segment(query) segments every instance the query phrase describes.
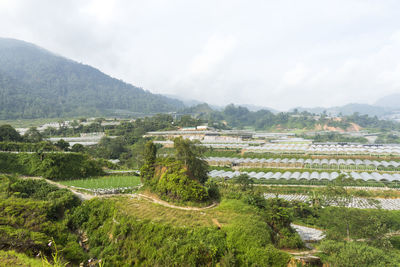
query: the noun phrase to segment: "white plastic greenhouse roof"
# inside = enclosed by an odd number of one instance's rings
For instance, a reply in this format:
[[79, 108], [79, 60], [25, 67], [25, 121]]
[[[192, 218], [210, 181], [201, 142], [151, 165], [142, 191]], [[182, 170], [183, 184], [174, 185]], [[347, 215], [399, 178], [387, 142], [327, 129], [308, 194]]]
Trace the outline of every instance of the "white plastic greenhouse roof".
[[[320, 179], [334, 180], [339, 176], [339, 172], [312, 172], [311, 174], [308, 172], [302, 172], [304, 173], [287, 171], [283, 173], [279, 172], [266, 172], [268, 173], [260, 172], [252, 172], [248, 173], [243, 171], [242, 173], [247, 173], [251, 177], [257, 179], [286, 179], [284, 180], [294, 179], [298, 180], [303, 179], [309, 180], [313, 179], [322, 180]], [[359, 173], [357, 172], [352, 172], [348, 173], [351, 177], [357, 180], [361, 180], [368, 181], [368, 180], [381, 181], [385, 180], [388, 181], [400, 181], [400, 173], [391, 174], [387, 173], [382, 174], [375, 172], [370, 174], [366, 172]], [[234, 171], [236, 172], [228, 171], [218, 171], [214, 170], [209, 173], [210, 177], [232, 178], [238, 176], [242, 172]]]
[[325, 164], [330, 165], [348, 165], [346, 166], [355, 165], [359, 166], [392, 167], [400, 167], [400, 162], [390, 161], [374, 161], [359, 159], [354, 160], [350, 159], [345, 160], [345, 159], [329, 159], [313, 159], [306, 159], [306, 160], [302, 158], [298, 159], [292, 158], [293, 159], [285, 158], [267, 158], [269, 159], [261, 158], [262, 159], [256, 158], [241, 158], [215, 157], [210, 157], [206, 159], [209, 162], [216, 162], [229, 164], [232, 163], [238, 164], [247, 163], [253, 163], [255, 164], [260, 163], [264, 163], [287, 164], [310, 164], [321, 165]]
[[309, 153], [336, 154], [400, 154], [400, 146], [378, 145], [373, 146], [369, 145], [332, 145], [324, 144], [326, 145], [308, 144], [268, 144], [257, 146], [250, 146], [248, 142], [245, 143], [241, 142], [236, 143], [205, 143], [201, 145], [205, 146], [219, 148], [242, 148], [248, 151], [259, 152], [293, 152], [300, 153], [298, 152]]

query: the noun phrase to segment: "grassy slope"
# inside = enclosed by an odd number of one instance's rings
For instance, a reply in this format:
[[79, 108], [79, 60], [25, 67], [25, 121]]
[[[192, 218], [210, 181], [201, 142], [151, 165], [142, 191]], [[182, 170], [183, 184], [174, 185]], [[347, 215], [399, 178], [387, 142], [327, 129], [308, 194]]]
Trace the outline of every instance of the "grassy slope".
[[41, 259], [31, 258], [22, 253], [18, 253], [14, 251], [4, 251], [0, 250], [0, 267], [20, 266], [39, 267], [46, 266], [50, 266], [48, 265], [43, 265]]
[[256, 209], [238, 200], [223, 200], [217, 207], [198, 211], [191, 211], [175, 209], [162, 206], [148, 201], [148, 200], [132, 198], [117, 198], [116, 200], [123, 211], [141, 219], [146, 219], [178, 226], [185, 227], [222, 226], [222, 227], [230, 225], [234, 221], [238, 221], [249, 222], [253, 220], [262, 220], [262, 218], [257, 215]]

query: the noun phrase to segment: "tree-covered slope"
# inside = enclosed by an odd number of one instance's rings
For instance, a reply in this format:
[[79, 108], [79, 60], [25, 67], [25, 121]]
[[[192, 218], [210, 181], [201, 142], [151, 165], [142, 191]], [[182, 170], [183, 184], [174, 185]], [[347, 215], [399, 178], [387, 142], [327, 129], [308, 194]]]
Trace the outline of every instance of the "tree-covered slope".
[[183, 103], [177, 100], [154, 94], [111, 77], [90, 66], [78, 63], [52, 53], [32, 44], [17, 40], [0, 38], [0, 119], [25, 118], [56, 117], [84, 115], [107, 115], [133, 112], [148, 113], [172, 111], [183, 108]]

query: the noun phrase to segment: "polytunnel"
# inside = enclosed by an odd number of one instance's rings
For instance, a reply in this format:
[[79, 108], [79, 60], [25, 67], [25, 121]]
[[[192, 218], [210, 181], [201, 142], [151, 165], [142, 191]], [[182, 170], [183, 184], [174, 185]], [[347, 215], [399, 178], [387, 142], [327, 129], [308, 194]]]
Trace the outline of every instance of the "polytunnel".
[[296, 172], [292, 173], [290, 177], [291, 179], [295, 179], [298, 180], [299, 179], [301, 174], [299, 173], [301, 172]]
[[274, 173], [274, 175], [270, 178], [279, 179], [280, 179], [282, 174], [279, 172], [278, 172]]

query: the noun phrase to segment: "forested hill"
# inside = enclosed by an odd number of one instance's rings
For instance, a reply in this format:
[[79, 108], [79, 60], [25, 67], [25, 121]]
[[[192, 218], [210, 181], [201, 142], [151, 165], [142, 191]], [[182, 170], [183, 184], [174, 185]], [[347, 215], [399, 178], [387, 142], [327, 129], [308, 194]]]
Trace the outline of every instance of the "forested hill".
[[0, 38], [0, 119], [31, 118], [78, 116], [116, 115], [134, 112], [149, 113], [174, 111], [185, 107], [181, 101], [154, 94], [109, 76], [90, 66], [78, 63], [55, 54], [29, 43], [12, 39]]

